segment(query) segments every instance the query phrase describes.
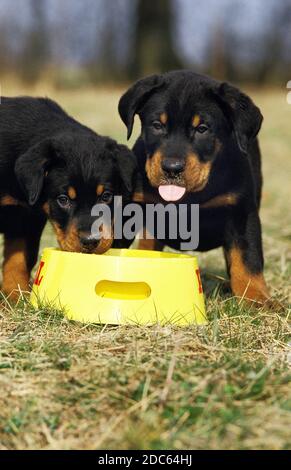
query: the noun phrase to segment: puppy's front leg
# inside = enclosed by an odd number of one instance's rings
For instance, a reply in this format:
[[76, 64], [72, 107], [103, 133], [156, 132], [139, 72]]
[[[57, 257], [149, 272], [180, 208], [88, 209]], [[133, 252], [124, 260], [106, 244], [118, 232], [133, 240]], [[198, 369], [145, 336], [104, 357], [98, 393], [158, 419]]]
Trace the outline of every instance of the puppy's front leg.
[[263, 304], [270, 299], [270, 294], [264, 278], [263, 271], [264, 263], [262, 245], [260, 220], [256, 209], [242, 216], [242, 212], [238, 213], [234, 213], [227, 228], [226, 240], [224, 248], [228, 271], [230, 278], [231, 288], [234, 295], [255, 302], [259, 304]]
[[2, 291], [12, 299], [17, 300], [20, 288], [23, 292], [29, 290], [30, 275], [31, 271], [37, 260], [40, 239], [46, 220], [46, 216], [41, 213], [34, 213], [30, 216], [26, 214], [24, 218], [19, 212], [18, 219], [22, 226], [17, 226], [14, 233], [4, 234], [4, 251], [3, 274]]
[[25, 238], [15, 238], [5, 235], [4, 240], [4, 251], [3, 274], [2, 290], [6, 295], [10, 295], [17, 298], [17, 292], [19, 288], [24, 291], [28, 291], [29, 287], [30, 272], [27, 263], [27, 246]]

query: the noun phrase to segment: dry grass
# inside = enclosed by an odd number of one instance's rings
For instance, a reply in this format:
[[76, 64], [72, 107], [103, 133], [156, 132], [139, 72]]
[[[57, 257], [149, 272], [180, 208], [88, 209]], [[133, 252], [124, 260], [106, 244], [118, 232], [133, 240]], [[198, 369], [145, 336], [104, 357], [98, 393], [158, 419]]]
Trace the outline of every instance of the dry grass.
[[[150, 328], [85, 326], [64, 319], [60, 313], [51, 310], [34, 312], [23, 299], [16, 308], [4, 301], [0, 316], [0, 379], [1, 385], [0, 408], [0, 441], [3, 449], [143, 448], [158, 449], [168, 448], [273, 449], [291, 449], [291, 365], [289, 308], [283, 313], [249, 310], [222, 292], [221, 284], [214, 276], [225, 273], [221, 252], [217, 250], [199, 257], [204, 273], [204, 284], [210, 321], [206, 327], [193, 328], [155, 327]], [[290, 212], [291, 138], [289, 127], [291, 108], [285, 102], [286, 89], [255, 92], [255, 98], [265, 114], [265, 122], [261, 139], [264, 158], [265, 187], [262, 214], [263, 221], [267, 279], [277, 297], [290, 304], [291, 216]], [[125, 130], [117, 115], [116, 106], [120, 90], [92, 90], [77, 92], [54, 92], [43, 85], [34, 93], [53, 96], [77, 117], [100, 132], [125, 140]], [[41, 242], [43, 246], [54, 244], [51, 231], [48, 227]], [[26, 93], [3, 83], [2, 94]]]

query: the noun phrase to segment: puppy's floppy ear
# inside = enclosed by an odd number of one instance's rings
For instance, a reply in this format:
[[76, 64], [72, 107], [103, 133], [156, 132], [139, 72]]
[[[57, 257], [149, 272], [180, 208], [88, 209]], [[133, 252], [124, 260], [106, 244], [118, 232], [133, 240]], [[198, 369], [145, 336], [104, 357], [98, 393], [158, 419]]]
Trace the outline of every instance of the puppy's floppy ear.
[[37, 201], [39, 197], [43, 187], [45, 172], [51, 159], [53, 152], [52, 143], [50, 139], [44, 139], [44, 140], [36, 144], [23, 154], [16, 160], [14, 171], [17, 179], [30, 205], [34, 205]]
[[235, 87], [227, 83], [223, 83], [219, 86], [218, 95], [227, 109], [226, 110], [232, 122], [238, 145], [242, 152], [247, 153], [250, 141], [255, 138], [259, 131], [263, 120], [263, 117], [259, 109], [248, 96]]
[[122, 182], [126, 190], [131, 194], [135, 191], [139, 180], [138, 175], [138, 168], [137, 159], [133, 152], [124, 145], [118, 145], [115, 153], [118, 170], [122, 180]]
[[142, 106], [152, 93], [156, 90], [164, 85], [164, 80], [161, 75], [152, 75], [138, 81], [130, 88], [127, 91], [121, 98], [119, 102], [118, 109], [121, 118], [127, 128], [127, 140], [131, 136], [135, 114], [137, 114]]

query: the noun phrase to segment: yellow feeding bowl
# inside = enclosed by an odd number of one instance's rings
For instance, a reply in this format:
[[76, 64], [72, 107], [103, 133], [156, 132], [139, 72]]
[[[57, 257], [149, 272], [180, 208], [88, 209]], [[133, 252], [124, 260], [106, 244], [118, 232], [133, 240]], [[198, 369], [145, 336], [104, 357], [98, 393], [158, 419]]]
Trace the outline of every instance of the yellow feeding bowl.
[[117, 249], [111, 249], [103, 255], [85, 254], [64, 252], [56, 249], [46, 248], [44, 252], [35, 278], [30, 300], [34, 306], [44, 305], [48, 304], [64, 310], [66, 315], [70, 319], [86, 323], [119, 324], [175, 324], [179, 325], [202, 324], [206, 322], [204, 300], [198, 264], [195, 257], [184, 254], [137, 250]]

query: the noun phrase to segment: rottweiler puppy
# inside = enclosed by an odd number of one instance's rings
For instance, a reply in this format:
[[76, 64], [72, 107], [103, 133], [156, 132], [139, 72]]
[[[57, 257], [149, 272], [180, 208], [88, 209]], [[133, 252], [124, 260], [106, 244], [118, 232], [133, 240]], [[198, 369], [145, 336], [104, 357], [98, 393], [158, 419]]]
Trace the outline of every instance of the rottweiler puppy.
[[[270, 297], [263, 274], [264, 265], [259, 211], [262, 187], [261, 158], [257, 136], [263, 119], [260, 111], [250, 98], [236, 87], [187, 70], [182, 70], [147, 77], [136, 82], [121, 98], [119, 104], [119, 113], [128, 130], [128, 139], [132, 132], [135, 114], [139, 115], [142, 127], [141, 134], [133, 148], [143, 175], [143, 197], [145, 202], [180, 202], [200, 205], [200, 238], [198, 250], [205, 251], [222, 246], [224, 252], [232, 290], [235, 296], [243, 297], [262, 304]], [[179, 250], [181, 240], [165, 239], [161, 242]], [[142, 240], [142, 248], [153, 248], [153, 240]]]
[[89, 253], [103, 253], [110, 248], [113, 242], [111, 226], [106, 236], [100, 238], [91, 234], [91, 227], [95, 219], [91, 215], [91, 208], [99, 202], [112, 205], [113, 195], [121, 195], [125, 202], [130, 200], [137, 167], [136, 158], [125, 146], [119, 145], [112, 139], [98, 135], [72, 118], [57, 104], [49, 99], [25, 97], [11, 98], [2, 97], [0, 109], [0, 230], [4, 235], [4, 255], [2, 291], [6, 294], [10, 294], [19, 288], [26, 291], [29, 287], [30, 273], [37, 259], [40, 238], [47, 219], [52, 222], [61, 250]]

